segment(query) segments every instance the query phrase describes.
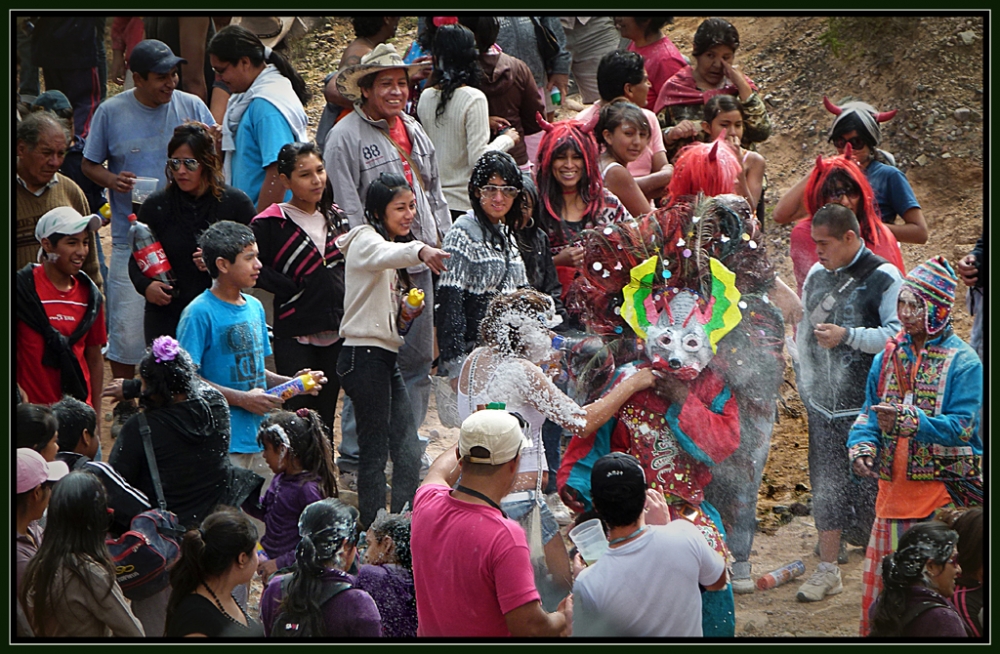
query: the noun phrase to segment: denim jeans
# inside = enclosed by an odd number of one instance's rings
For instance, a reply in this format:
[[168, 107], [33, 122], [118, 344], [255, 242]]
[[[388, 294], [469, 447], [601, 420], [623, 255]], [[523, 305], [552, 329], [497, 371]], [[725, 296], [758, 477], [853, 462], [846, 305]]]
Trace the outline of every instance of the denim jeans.
[[358, 502], [361, 529], [368, 529], [379, 509], [386, 505], [386, 489], [385, 466], [390, 452], [394, 463], [391, 512], [400, 512], [405, 504], [412, 501], [418, 484], [421, 450], [417, 437], [414, 416], [406, 386], [397, 364], [397, 353], [373, 346], [345, 346], [341, 348], [336, 371], [345, 392], [353, 401], [357, 429], [359, 450], [358, 479]]
[[[414, 322], [406, 336], [398, 357], [398, 366], [409, 394], [414, 415], [413, 429], [415, 433], [424, 422], [428, 408], [431, 386], [430, 372], [433, 359], [434, 322], [433, 305], [433, 283], [430, 270], [410, 275], [414, 286], [425, 289], [425, 309]], [[338, 449], [337, 467], [342, 470], [354, 470], [358, 464], [359, 452], [354, 406], [349, 395], [344, 399], [341, 417], [341, 443]]]

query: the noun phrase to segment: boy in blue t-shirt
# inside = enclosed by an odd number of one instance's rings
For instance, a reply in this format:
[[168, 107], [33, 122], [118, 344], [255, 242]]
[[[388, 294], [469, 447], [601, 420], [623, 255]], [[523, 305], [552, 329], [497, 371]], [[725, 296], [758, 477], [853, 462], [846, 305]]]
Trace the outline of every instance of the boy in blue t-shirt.
[[[273, 475], [263, 459], [257, 440], [257, 432], [265, 413], [282, 407], [282, 400], [264, 391], [292, 379], [265, 369], [265, 357], [272, 353], [267, 334], [264, 308], [257, 298], [243, 294], [242, 289], [254, 286], [261, 269], [254, 233], [248, 226], [230, 221], [221, 221], [210, 226], [199, 238], [203, 261], [213, 279], [212, 287], [193, 300], [182, 313], [177, 333], [179, 343], [190, 355], [202, 378], [220, 390], [230, 405], [231, 423], [230, 457], [234, 464], [255, 471], [269, 481]], [[304, 369], [294, 376], [310, 373], [318, 384], [311, 392], [316, 395], [326, 379], [323, 372]]]

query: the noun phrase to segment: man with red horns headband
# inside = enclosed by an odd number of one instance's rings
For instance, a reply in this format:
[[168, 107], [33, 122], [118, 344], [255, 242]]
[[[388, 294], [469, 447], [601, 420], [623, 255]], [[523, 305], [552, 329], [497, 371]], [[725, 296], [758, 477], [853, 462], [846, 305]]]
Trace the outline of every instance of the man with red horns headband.
[[[869, 104], [858, 101], [850, 101], [838, 106], [824, 96], [824, 106], [835, 118], [827, 138], [837, 148], [838, 154], [847, 156], [855, 161], [863, 172], [873, 191], [880, 218], [900, 243], [925, 244], [928, 238], [928, 228], [919, 204], [904, 173], [898, 169], [892, 155], [877, 147], [882, 141], [881, 124], [893, 118], [898, 111], [879, 112]], [[803, 179], [784, 195], [774, 211], [775, 222], [788, 223], [808, 215], [802, 199], [807, 180]], [[902, 224], [896, 224], [897, 216], [902, 217]]]

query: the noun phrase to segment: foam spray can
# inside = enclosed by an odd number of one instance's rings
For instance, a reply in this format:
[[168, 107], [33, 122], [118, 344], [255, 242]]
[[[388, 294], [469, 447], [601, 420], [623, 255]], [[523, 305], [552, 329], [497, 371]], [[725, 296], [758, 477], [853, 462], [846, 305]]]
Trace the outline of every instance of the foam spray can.
[[760, 577], [756, 583], [758, 589], [765, 590], [777, 587], [805, 573], [805, 567], [802, 560], [796, 560]]
[[399, 320], [398, 330], [399, 336], [405, 336], [411, 328], [413, 322], [417, 316], [417, 312], [423, 304], [425, 294], [423, 290], [415, 288], [411, 288], [405, 298], [402, 304]]
[[317, 385], [310, 372], [294, 378], [289, 381], [266, 390], [265, 393], [275, 396], [280, 397], [283, 402], [295, 396], [309, 392]]

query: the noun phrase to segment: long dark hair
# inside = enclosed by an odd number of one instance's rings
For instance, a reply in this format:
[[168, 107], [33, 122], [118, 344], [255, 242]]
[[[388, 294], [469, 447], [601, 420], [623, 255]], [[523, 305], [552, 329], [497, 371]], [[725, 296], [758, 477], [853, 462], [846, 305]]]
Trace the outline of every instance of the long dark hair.
[[323, 613], [316, 599], [321, 593], [323, 585], [321, 576], [330, 565], [340, 568], [346, 567], [342, 558], [346, 548], [357, 544], [357, 523], [359, 515], [358, 510], [332, 497], [309, 504], [303, 511], [298, 523], [301, 539], [295, 550], [295, 569], [287, 590], [279, 606], [278, 612], [299, 623], [299, 634], [305, 637], [321, 637], [326, 635]]
[[337, 497], [338, 493], [330, 440], [323, 422], [318, 413], [310, 409], [302, 408], [295, 412], [281, 410], [270, 412], [262, 423], [258, 431], [257, 442], [262, 448], [266, 442], [276, 451], [283, 445], [296, 457], [304, 471], [311, 474], [319, 481], [321, 489], [326, 497]]
[[476, 46], [474, 35], [467, 27], [457, 25], [444, 25], [438, 29], [434, 37], [432, 52], [435, 64], [430, 84], [439, 87], [441, 92], [440, 100], [435, 110], [435, 119], [438, 124], [456, 89], [464, 85], [476, 87], [481, 83], [482, 71], [478, 61], [479, 52]]
[[[366, 192], [364, 216], [367, 222], [387, 241], [404, 242], [410, 242], [416, 239], [412, 233], [402, 236], [390, 237], [384, 222], [386, 209], [399, 193], [406, 190], [415, 192], [403, 175], [392, 172], [384, 172], [376, 179], [371, 182]], [[409, 275], [405, 269], [398, 269], [398, 274], [404, 285], [408, 288], [412, 284]]]
[[[48, 508], [45, 536], [37, 552], [28, 565], [23, 578], [20, 597], [23, 607], [33, 603], [31, 622], [36, 636], [51, 636], [46, 627], [63, 620], [68, 616], [56, 613], [57, 601], [64, 593], [69, 577], [74, 577], [85, 585], [95, 598], [102, 599], [110, 595], [116, 583], [115, 569], [105, 543], [109, 519], [105, 487], [96, 476], [83, 472], [72, 472], [55, 485]], [[105, 579], [95, 588], [92, 567], [95, 563], [103, 572]], [[56, 588], [56, 577], [62, 572], [62, 582]]]
[[[190, 148], [195, 158], [201, 165], [201, 176], [207, 183], [209, 189], [217, 199], [221, 198], [224, 185], [221, 160], [216, 151], [214, 139], [200, 122], [188, 121], [176, 128], [167, 148], [168, 158], [181, 146], [186, 145]], [[166, 172], [169, 187], [175, 184], [171, 169], [167, 165]]]
[[[309, 155], [314, 155], [325, 164], [322, 154], [314, 142], [301, 142], [297, 141], [283, 145], [279, 152], [277, 162], [277, 171], [290, 179], [295, 169], [295, 165], [299, 157]], [[334, 203], [332, 184], [328, 176], [324, 192], [316, 208], [327, 220], [330, 227], [337, 231], [341, 231], [346, 224], [346, 217]]]
[[540, 142], [538, 152], [538, 167], [536, 178], [540, 197], [544, 206], [537, 214], [541, 220], [541, 226], [549, 234], [562, 231], [561, 217], [564, 206], [562, 188], [552, 174], [552, 162], [571, 149], [583, 160], [582, 176], [578, 186], [578, 191], [586, 207], [585, 220], [597, 215], [604, 207], [603, 182], [600, 174], [597, 143], [591, 132], [585, 132], [583, 123], [572, 120], [564, 120], [553, 124], [550, 130], [546, 130]]
[[231, 507], [220, 507], [204, 519], [200, 527], [186, 532], [181, 543], [181, 556], [170, 573], [171, 592], [166, 613], [166, 633], [170, 633], [170, 625], [173, 614], [181, 600], [194, 593], [207, 578], [220, 576], [230, 568], [242, 553], [250, 555], [256, 546], [258, 538], [257, 528], [246, 515]]
[[[476, 163], [471, 174], [468, 186], [469, 199], [476, 219], [492, 245], [502, 251], [507, 251], [510, 246], [510, 236], [520, 223], [523, 217], [523, 201], [522, 197], [523, 185], [522, 174], [512, 156], [504, 152], [492, 150], [484, 153]], [[495, 173], [504, 180], [504, 184], [516, 187], [519, 192], [504, 219], [504, 230], [493, 224], [482, 208], [481, 199], [477, 194], [480, 188], [488, 184], [490, 179]]]
[[304, 106], [311, 96], [305, 81], [285, 58], [277, 52], [272, 51], [266, 61], [264, 45], [256, 35], [240, 25], [228, 25], [215, 34], [208, 46], [208, 54], [213, 55], [220, 60], [234, 65], [238, 64], [242, 57], [247, 57], [254, 67], [260, 67], [268, 63], [273, 64], [281, 74], [289, 80], [296, 95]]
[[906, 625], [901, 620], [906, 608], [911, 586], [924, 584], [924, 568], [929, 561], [944, 565], [952, 555], [959, 535], [942, 522], [935, 520], [914, 524], [899, 540], [897, 550], [883, 558], [882, 565], [883, 589], [878, 599], [872, 619], [871, 638], [889, 638], [901, 636]]

